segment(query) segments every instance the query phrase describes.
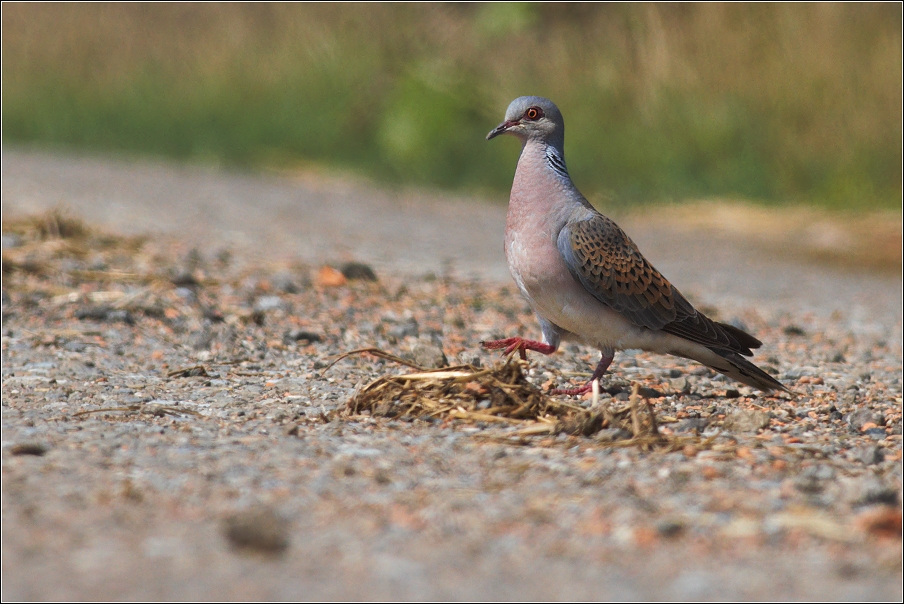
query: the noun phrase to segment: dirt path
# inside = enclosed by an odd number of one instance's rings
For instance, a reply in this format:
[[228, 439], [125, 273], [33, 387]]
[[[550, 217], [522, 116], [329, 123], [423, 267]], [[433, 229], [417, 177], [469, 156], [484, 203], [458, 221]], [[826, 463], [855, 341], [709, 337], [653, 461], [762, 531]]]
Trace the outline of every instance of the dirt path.
[[[323, 376], [324, 363], [339, 352], [371, 344], [401, 354], [414, 347], [488, 365], [496, 358], [477, 351], [481, 338], [538, 331], [514, 292], [500, 250], [505, 207], [459, 197], [371, 189], [357, 182], [248, 175], [4, 150], [2, 168], [3, 221], [63, 205], [91, 227], [122, 235], [153, 235], [145, 244], [88, 239], [87, 251], [70, 241], [4, 233], [3, 336], [3, 597], [7, 599], [354, 599], [648, 599], [901, 599], [901, 279], [807, 264], [752, 245], [634, 217], [622, 223], [653, 262], [695, 302], [744, 325], [767, 343], [757, 358], [801, 395], [764, 399], [680, 360], [633, 353], [618, 356], [606, 400], [623, 405], [631, 380], [657, 391], [652, 402], [668, 436], [697, 444], [644, 451], [611, 429], [588, 437], [562, 434], [517, 439], [496, 424], [332, 416], [360, 386], [399, 367], [363, 358], [342, 362]], [[538, 386], [578, 379], [594, 360], [590, 351], [569, 347], [553, 358], [534, 360], [530, 377]], [[330, 282], [318, 267], [353, 260], [372, 266], [380, 281]], [[198, 365], [207, 375], [170, 375], [174, 370]]]

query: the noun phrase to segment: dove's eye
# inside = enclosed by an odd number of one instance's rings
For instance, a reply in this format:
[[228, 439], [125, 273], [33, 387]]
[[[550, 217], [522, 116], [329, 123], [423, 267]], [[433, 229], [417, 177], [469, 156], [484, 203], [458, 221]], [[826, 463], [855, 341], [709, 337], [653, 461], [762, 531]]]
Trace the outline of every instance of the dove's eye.
[[531, 120], [535, 120], [539, 119], [544, 116], [544, 114], [541, 108], [535, 106], [529, 108], [524, 114], [527, 119]]

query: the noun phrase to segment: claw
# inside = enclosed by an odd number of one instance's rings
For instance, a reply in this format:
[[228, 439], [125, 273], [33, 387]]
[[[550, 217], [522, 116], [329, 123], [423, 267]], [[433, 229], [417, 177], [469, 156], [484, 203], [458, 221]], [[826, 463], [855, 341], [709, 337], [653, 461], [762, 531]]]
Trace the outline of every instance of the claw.
[[526, 360], [526, 351], [530, 350], [542, 353], [548, 355], [556, 352], [556, 347], [546, 343], [524, 339], [520, 337], [513, 337], [500, 340], [481, 342], [481, 346], [487, 349], [504, 349], [503, 356], [508, 356], [517, 351], [522, 360]]
[[584, 394], [592, 389], [592, 380], [583, 386], [576, 388], [566, 389], [568, 388], [562, 389], [556, 388], [549, 391], [550, 394], [554, 395], [579, 396]]

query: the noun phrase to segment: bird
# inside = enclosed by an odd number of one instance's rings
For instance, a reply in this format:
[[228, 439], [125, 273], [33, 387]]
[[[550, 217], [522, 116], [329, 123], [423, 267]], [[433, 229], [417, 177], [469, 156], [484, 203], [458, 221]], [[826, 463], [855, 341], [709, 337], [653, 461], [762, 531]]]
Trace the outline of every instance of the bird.
[[554, 394], [577, 395], [585, 393], [606, 374], [618, 350], [638, 349], [690, 359], [765, 393], [788, 390], [783, 384], [745, 358], [763, 343], [737, 327], [712, 320], [692, 305], [643, 255], [627, 234], [612, 220], [595, 209], [574, 185], [566, 166], [564, 152], [564, 120], [558, 107], [547, 98], [526, 95], [510, 102], [503, 121], [486, 136], [488, 141], [501, 135], [515, 136], [522, 144], [509, 200], [504, 241], [505, 253], [512, 277], [539, 321], [542, 341], [516, 337], [480, 342], [486, 350], [502, 349], [507, 356], [516, 352], [525, 360], [527, 350], [549, 355], [555, 353], [564, 340], [598, 348], [601, 357], [589, 381], [579, 388], [553, 389]]

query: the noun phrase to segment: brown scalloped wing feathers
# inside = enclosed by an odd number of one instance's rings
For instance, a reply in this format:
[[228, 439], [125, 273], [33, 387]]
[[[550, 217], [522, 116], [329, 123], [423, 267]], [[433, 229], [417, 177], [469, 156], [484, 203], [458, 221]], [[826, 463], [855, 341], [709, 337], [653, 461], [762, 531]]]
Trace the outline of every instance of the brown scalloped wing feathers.
[[607, 304], [631, 317], [637, 323], [653, 329], [659, 329], [677, 317], [672, 285], [654, 268], [649, 264], [626, 234], [611, 220], [598, 214], [593, 218], [568, 225], [570, 232], [570, 245], [575, 257], [577, 271], [584, 282], [597, 297], [602, 296]]
[[706, 346], [752, 355], [750, 349], [761, 345], [758, 340], [740, 330], [714, 322], [698, 311], [645, 259], [631, 239], [610, 219], [599, 213], [588, 219], [569, 223], [560, 236], [560, 249], [571, 271], [597, 299], [625, 315], [637, 325], [656, 330], [662, 330]]

